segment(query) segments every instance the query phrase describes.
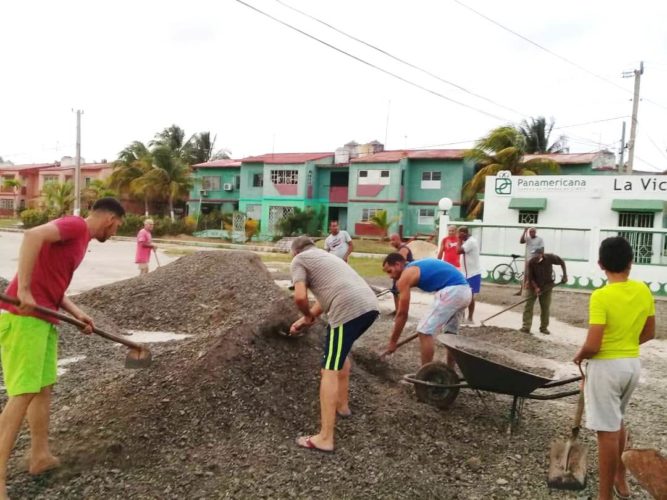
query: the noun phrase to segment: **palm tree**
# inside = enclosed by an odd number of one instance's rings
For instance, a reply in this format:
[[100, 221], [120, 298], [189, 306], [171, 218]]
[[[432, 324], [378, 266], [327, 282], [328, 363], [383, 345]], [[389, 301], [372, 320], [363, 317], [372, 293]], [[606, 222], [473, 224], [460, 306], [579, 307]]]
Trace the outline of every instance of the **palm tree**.
[[109, 186], [109, 180], [96, 179], [91, 181], [89, 185], [84, 188], [82, 192], [82, 197], [88, 206], [90, 208], [98, 199], [106, 197], [117, 197], [117, 192]]
[[565, 137], [561, 136], [559, 140], [549, 145], [550, 135], [554, 127], [555, 123], [553, 119], [547, 124], [546, 118], [540, 117], [530, 119], [530, 124], [527, 120], [523, 120], [521, 124], [517, 127], [524, 140], [525, 145], [524, 150], [528, 154], [562, 153], [566, 148], [564, 142]]
[[157, 196], [156, 190], [151, 186], [135, 182], [144, 175], [149, 172], [152, 167], [152, 155], [149, 149], [141, 141], [135, 141], [119, 153], [118, 158], [114, 163], [114, 169], [109, 180], [109, 186], [123, 193], [134, 196], [141, 197], [144, 202], [145, 215], [149, 216], [149, 201]]
[[59, 217], [71, 212], [74, 202], [74, 184], [70, 181], [62, 183], [54, 181], [50, 181], [45, 183], [42, 189], [42, 196], [48, 211]]
[[477, 171], [471, 180], [463, 186], [463, 198], [468, 206], [468, 215], [474, 217], [480, 216], [483, 204], [477, 199], [477, 193], [482, 193], [485, 187], [485, 176], [492, 176], [503, 170], [509, 170], [512, 175], [519, 175], [556, 174], [560, 172], [558, 164], [554, 161], [538, 158], [524, 161], [525, 147], [525, 141], [522, 133], [512, 126], [502, 126], [490, 131], [488, 135], [478, 140], [474, 148], [466, 152], [465, 158], [475, 163]]
[[19, 215], [19, 210], [18, 201], [20, 190], [23, 186], [23, 183], [20, 178], [16, 178], [8, 179], [4, 179], [3, 183], [3, 187], [8, 189], [12, 189], [14, 194], [14, 208], [16, 217], [20, 216]]
[[153, 189], [158, 192], [165, 193], [168, 200], [171, 220], [175, 221], [174, 208], [174, 201], [178, 198], [186, 196], [193, 185], [189, 167], [182, 160], [176, 152], [166, 145], [158, 145], [153, 148], [152, 152], [153, 166], [147, 172], [132, 183], [136, 189], [146, 190]]
[[211, 133], [207, 131], [194, 134], [185, 142], [185, 131], [177, 125], [173, 125], [156, 134], [154, 140], [149, 144], [153, 148], [160, 146], [165, 146], [177, 154], [183, 163], [189, 166], [210, 161], [213, 157], [220, 158], [228, 157], [227, 151], [223, 150], [214, 153], [214, 149], [216, 137], [211, 138]]
[[383, 234], [382, 239], [383, 241], [387, 239], [389, 228], [390, 230], [391, 225], [398, 221], [398, 216], [390, 219], [386, 210], [380, 210], [370, 217], [369, 221], [375, 226], [382, 231]]
[[211, 132], [200, 132], [193, 135], [188, 142], [185, 148], [187, 157], [187, 163], [190, 165], [207, 162], [212, 159], [216, 137], [215, 136], [211, 139]]

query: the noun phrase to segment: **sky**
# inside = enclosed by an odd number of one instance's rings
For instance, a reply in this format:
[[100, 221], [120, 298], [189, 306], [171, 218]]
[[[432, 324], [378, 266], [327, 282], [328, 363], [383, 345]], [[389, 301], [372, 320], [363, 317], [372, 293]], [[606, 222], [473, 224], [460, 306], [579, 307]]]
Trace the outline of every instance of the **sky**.
[[[562, 0], [558, 2], [475, 0], [242, 0], [248, 4], [365, 61], [368, 65], [276, 22], [236, 0], [138, 1], [97, 2], [65, 0], [55, 1], [0, 2], [0, 156], [17, 164], [52, 161], [75, 154], [76, 116], [73, 110], [82, 109], [82, 155], [86, 161], [112, 160], [133, 140], [150, 141], [161, 129], [176, 123], [189, 134], [207, 130], [216, 136], [216, 147], [230, 149], [234, 158], [274, 152], [329, 152], [352, 140], [362, 143], [377, 139], [388, 149], [469, 147], [492, 128], [539, 115], [555, 119], [553, 139], [566, 134], [571, 152], [595, 151], [605, 147], [618, 153], [623, 120], [627, 123], [626, 142], [630, 132], [634, 78], [621, 78], [643, 64], [635, 156], [635, 170], [667, 171], [667, 29], [667, 2], [641, 1]], [[351, 39], [289, 8], [300, 10], [437, 76], [430, 76]], [[402, 81], [368, 64], [399, 76]]]

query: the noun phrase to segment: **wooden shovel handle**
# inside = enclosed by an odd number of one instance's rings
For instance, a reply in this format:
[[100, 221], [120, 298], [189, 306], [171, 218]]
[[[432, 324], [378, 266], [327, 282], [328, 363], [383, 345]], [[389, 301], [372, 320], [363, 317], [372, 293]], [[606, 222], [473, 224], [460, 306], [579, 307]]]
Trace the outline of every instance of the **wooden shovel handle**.
[[[416, 333], [411, 336], [406, 338], [398, 343], [397, 344], [396, 349], [397, 349], [406, 344], [417, 338], [420, 334]], [[385, 351], [380, 357], [382, 359], [391, 353], [389, 351]]]
[[[37, 305], [32, 308], [38, 312], [71, 324], [81, 329], [85, 328], [89, 325], [71, 316]], [[104, 331], [96, 327], [93, 327], [93, 332], [99, 336], [111, 341], [121, 344], [134, 349], [141, 350], [146, 349], [142, 345]], [[0, 292], [0, 300], [4, 302], [19, 306], [20, 302], [18, 298], [9, 296]]]

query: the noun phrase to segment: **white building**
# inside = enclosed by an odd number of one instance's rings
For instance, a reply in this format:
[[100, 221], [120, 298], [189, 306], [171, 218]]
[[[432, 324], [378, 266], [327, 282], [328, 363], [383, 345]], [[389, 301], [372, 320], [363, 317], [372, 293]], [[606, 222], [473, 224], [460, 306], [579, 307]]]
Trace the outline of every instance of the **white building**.
[[[647, 282], [654, 294], [667, 295], [667, 176], [660, 175], [650, 176], [511, 176], [509, 172], [501, 172], [497, 177], [487, 177], [484, 199], [484, 218], [482, 223], [470, 223], [473, 233], [480, 241], [483, 268], [490, 274], [496, 265], [509, 262], [511, 253], [524, 255], [524, 246], [518, 242], [524, 227], [534, 226], [545, 241], [545, 252], [558, 254], [566, 261], [569, 277], [568, 286], [590, 288], [601, 286], [604, 276], [597, 264], [599, 242], [609, 236], [622, 235], [630, 241], [636, 254], [631, 277]], [[523, 264], [519, 264], [519, 270], [523, 271]]]

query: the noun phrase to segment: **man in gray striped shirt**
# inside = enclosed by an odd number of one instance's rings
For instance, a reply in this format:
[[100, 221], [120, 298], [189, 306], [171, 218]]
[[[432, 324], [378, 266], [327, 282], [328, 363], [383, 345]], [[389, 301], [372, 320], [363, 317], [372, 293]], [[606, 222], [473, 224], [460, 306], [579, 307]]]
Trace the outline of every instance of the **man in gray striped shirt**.
[[[334, 429], [336, 416], [347, 417], [351, 415], [349, 407], [349, 379], [351, 364], [347, 356], [353, 344], [373, 323], [380, 313], [377, 298], [367, 283], [349, 266], [341, 259], [316, 247], [310, 238], [303, 236], [294, 239], [292, 246], [293, 260], [291, 265], [292, 279], [295, 289], [294, 300], [303, 317], [293, 323], [289, 333], [295, 333], [305, 326], [313, 324], [319, 315], [326, 313], [329, 323], [322, 361], [320, 394], [321, 416], [321, 429], [318, 435], [298, 437], [297, 446], [330, 453], [334, 450]], [[309, 289], [317, 300], [311, 307], [308, 298]]]

